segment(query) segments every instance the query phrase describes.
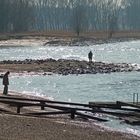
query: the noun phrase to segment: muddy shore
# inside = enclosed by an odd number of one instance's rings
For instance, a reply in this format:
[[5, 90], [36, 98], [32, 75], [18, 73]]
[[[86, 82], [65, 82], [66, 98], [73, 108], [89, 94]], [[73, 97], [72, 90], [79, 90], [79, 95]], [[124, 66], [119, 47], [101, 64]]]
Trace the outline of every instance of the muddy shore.
[[0, 139], [3, 140], [139, 140], [139, 138], [135, 136], [118, 132], [106, 131], [100, 131], [93, 127], [93, 128], [81, 126], [73, 125], [72, 124], [59, 121], [57, 122], [53, 120], [49, 119], [39, 118], [29, 117], [10, 115], [5, 114], [1, 115], [0, 113], [0, 126], [1, 124], [0, 131]]
[[[77, 118], [75, 120], [71, 120], [68, 115], [62, 116], [51, 116], [46, 117], [46, 116], [42, 117], [24, 116], [23, 114], [17, 115], [12, 113], [17, 112], [16, 111], [16, 108], [5, 104], [0, 103], [0, 139], [3, 140], [119, 140], [139, 140], [139, 137], [132, 134], [130, 134], [114, 131], [113, 130], [105, 129], [99, 125], [98, 125], [96, 121], [94, 123], [94, 120], [90, 121], [86, 120], [82, 120]], [[27, 107], [23, 108], [22, 109], [22, 113], [25, 113], [30, 111], [38, 111], [41, 109], [39, 108], [35, 108], [35, 110], [31, 107], [27, 108]], [[11, 112], [11, 113], [4, 113], [1, 109], [7, 110]], [[17, 96], [17, 93], [8, 93], [13, 96]]]
[[3, 140], [139, 140], [139, 138], [135, 136], [118, 132], [108, 131], [100, 131], [93, 127], [94, 128], [83, 126], [78, 126], [73, 124], [60, 121], [55, 121], [51, 119], [41, 118], [29, 117], [13, 115], [4, 114], [0, 114], [0, 139]]
[[113, 43], [120, 42], [131, 41], [140, 39], [140, 32], [138, 31], [116, 31], [111, 38], [108, 37], [108, 33], [107, 31], [103, 31], [85, 32], [80, 34], [80, 36], [78, 36], [73, 32], [56, 31], [52, 32], [46, 31], [48, 32], [34, 32], [16, 33], [8, 33], [0, 34], [0, 47], [10, 46], [86, 46], [84, 47], [91, 45], [100, 44]]

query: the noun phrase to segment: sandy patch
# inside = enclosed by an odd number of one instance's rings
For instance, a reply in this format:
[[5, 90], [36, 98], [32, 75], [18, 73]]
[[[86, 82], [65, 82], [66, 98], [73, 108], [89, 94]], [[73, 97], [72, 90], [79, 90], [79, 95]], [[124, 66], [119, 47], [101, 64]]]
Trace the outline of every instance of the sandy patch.
[[47, 42], [46, 41], [45, 39], [19, 39], [21, 40], [17, 39], [13, 39], [9, 40], [4, 40], [0, 41], [0, 48], [2, 46], [6, 46], [4, 47], [9, 46], [43, 46], [43, 44]]

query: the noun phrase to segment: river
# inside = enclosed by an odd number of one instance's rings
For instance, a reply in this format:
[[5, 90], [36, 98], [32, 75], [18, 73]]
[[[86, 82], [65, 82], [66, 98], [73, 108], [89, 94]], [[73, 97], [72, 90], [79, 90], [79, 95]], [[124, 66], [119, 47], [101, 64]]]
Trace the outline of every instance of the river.
[[[90, 101], [132, 101], [133, 97], [133, 93], [140, 93], [140, 72], [124, 72], [120, 73], [102, 74], [78, 75], [71, 75], [65, 76], [59, 75], [53, 74], [55, 75], [49, 75], [45, 76], [41, 75], [21, 75], [23, 76], [14, 75], [10, 77], [10, 83], [9, 90], [16, 91], [21, 93], [39, 96], [46, 96], [54, 100], [76, 102], [83, 103], [87, 103]], [[58, 59], [67, 59], [88, 60], [87, 55], [90, 50], [94, 53], [94, 61], [110, 62], [117, 63], [123, 62], [128, 63], [140, 64], [140, 41], [131, 41], [129, 42], [123, 42], [106, 44], [96, 45], [92, 45], [84, 47], [76, 46], [71, 47], [65, 46], [56, 46], [58, 47], [50, 46], [26, 46], [20, 47], [16, 46], [16, 47], [10, 46], [4, 47], [0, 46], [0, 55], [1, 53], [0, 61], [5, 60], [13, 60], [36, 59], [45, 59], [49, 58]], [[111, 122], [103, 124], [109, 127], [113, 127], [129, 133], [130, 131], [134, 134], [140, 135], [140, 126], [131, 126], [123, 124], [120, 124], [120, 121], [110, 117]]]

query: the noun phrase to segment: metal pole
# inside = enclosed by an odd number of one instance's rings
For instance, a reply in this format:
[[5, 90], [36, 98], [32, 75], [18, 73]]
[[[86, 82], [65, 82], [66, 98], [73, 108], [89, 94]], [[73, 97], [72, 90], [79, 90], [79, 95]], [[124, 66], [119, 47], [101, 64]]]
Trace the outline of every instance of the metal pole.
[[133, 104], [138, 104], [138, 93], [133, 93]]
[[133, 104], [135, 104], [135, 93], [133, 93]]
[[137, 94], [137, 105], [138, 103], [138, 92]]

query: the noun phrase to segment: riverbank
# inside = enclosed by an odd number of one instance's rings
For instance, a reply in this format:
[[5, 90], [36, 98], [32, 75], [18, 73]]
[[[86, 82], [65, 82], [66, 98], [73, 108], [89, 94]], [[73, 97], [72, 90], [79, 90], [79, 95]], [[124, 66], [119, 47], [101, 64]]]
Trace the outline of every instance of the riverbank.
[[138, 31], [116, 31], [113, 33], [111, 38], [108, 37], [109, 32], [107, 31], [101, 31], [87, 32], [81, 33], [78, 37], [74, 32], [56, 31], [48, 31], [44, 32], [34, 32], [16, 33], [8, 33], [0, 34], [0, 46], [87, 46], [91, 45], [108, 43], [119, 42], [130, 41], [140, 39], [140, 32]]
[[[14, 114], [10, 113], [5, 113], [1, 111], [0, 118], [0, 139], [5, 140], [9, 139], [10, 140], [32, 140], [36, 139], [37, 140], [59, 140], [57, 139], [64, 140], [78, 140], [76, 139], [83, 140], [119, 140], [117, 139], [124, 140], [137, 140], [140, 138], [132, 134], [129, 134], [115, 131], [111, 130], [105, 129], [100, 126], [95, 122], [90, 120], [78, 119], [72, 120], [65, 116], [38, 117], [19, 115]], [[0, 104], [0, 108], [7, 110], [12, 112], [15, 111], [13, 107], [8, 105]], [[23, 112], [29, 111], [28, 108], [23, 108], [22, 111]], [[8, 93], [11, 95], [9, 96], [15, 96], [15, 94]], [[37, 111], [37, 108], [34, 110]]]
[[118, 132], [109, 131], [105, 130], [98, 130], [96, 127], [98, 126], [87, 127], [83, 125], [84, 126], [80, 126], [73, 124], [61, 121], [55, 121], [51, 119], [41, 118], [29, 117], [13, 115], [4, 114], [0, 114], [0, 126], [1, 124], [0, 131], [0, 139], [3, 140], [29, 140], [55, 140], [79, 140], [106, 140], [138, 140], [139, 138], [135, 136]]
[[139, 138], [135, 136], [118, 132], [109, 131], [105, 130], [97, 130], [96, 126], [90, 127], [82, 126], [78, 126], [73, 124], [60, 121], [56, 121], [49, 119], [42, 118], [28, 117], [14, 115], [0, 114], [0, 126], [1, 124], [0, 131], [0, 139], [3, 140], [29, 140], [55, 140], [79, 140], [106, 140], [138, 140]]

